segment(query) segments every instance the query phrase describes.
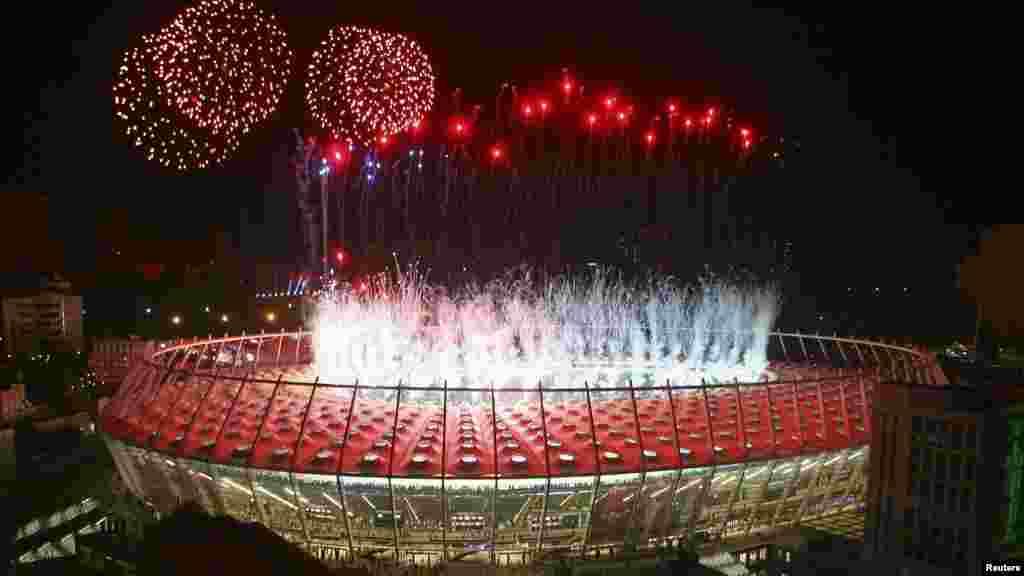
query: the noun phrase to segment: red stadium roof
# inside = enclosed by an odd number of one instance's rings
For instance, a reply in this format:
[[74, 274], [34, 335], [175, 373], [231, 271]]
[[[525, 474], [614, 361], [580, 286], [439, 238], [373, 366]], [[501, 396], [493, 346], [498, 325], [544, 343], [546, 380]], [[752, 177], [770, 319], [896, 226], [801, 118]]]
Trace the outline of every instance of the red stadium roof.
[[[705, 465], [719, 463], [773, 458], [808, 452], [822, 452], [868, 444], [874, 370], [826, 368], [777, 363], [769, 367], [776, 377], [772, 382], [694, 387], [611, 389], [505, 389], [489, 390], [447, 389], [426, 389], [341, 386], [314, 382], [305, 335], [274, 335], [252, 346], [264, 348], [262, 358], [246, 367], [212, 367], [179, 364], [171, 374], [164, 361], [185, 361], [190, 345], [167, 349], [134, 370], [103, 416], [103, 430], [124, 442], [166, 454], [232, 465], [299, 472], [435, 477], [541, 476], [611, 474]], [[923, 358], [907, 349], [901, 349], [912, 362]], [[291, 366], [274, 365], [285, 359], [301, 361]], [[191, 348], [215, 346], [219, 342], [200, 342]]]

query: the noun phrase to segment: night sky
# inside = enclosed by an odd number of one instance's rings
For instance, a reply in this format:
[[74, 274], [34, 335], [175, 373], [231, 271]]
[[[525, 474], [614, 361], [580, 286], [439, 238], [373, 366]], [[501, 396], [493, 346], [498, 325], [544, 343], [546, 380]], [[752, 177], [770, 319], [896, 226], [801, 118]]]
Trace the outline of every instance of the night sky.
[[[779, 213], [760, 215], [766, 219], [784, 216], [804, 223], [792, 233], [807, 262], [820, 260], [825, 267], [863, 271], [914, 276], [924, 272], [947, 279], [964, 243], [964, 213], [947, 196], [921, 187], [920, 130], [927, 119], [916, 102], [927, 67], [921, 65], [922, 44], [906, 31], [908, 22], [868, 13], [791, 14], [755, 10], [735, 4], [715, 9], [628, 4], [499, 3], [283, 2], [256, 1], [277, 14], [298, 57], [297, 70], [303, 70], [313, 49], [330, 26], [342, 23], [367, 25], [412, 35], [432, 56], [441, 96], [461, 86], [469, 103], [490, 104], [500, 82], [512, 80], [522, 85], [557, 76], [562, 66], [570, 66], [591, 91], [615, 85], [639, 97], [721, 95], [762, 133], [800, 137], [804, 152], [785, 189], [767, 186], [758, 192], [772, 197]], [[171, 264], [209, 251], [218, 228], [248, 237], [246, 250], [275, 251], [273, 235], [246, 231], [256, 221], [259, 230], [273, 230], [276, 207], [290, 200], [291, 189], [280, 189], [271, 182], [272, 162], [287, 139], [287, 128], [304, 124], [300, 75], [296, 75], [280, 112], [252, 136], [227, 166], [205, 174], [168, 177], [113, 139], [110, 84], [122, 50], [170, 20], [183, 3], [125, 1], [104, 11], [62, 6], [56, 19], [47, 5], [27, 9], [29, 21], [50, 22], [36, 34], [38, 58], [17, 61], [9, 74], [21, 76], [24, 86], [23, 147], [10, 156], [8, 189], [38, 192], [50, 196], [50, 233], [63, 247], [63, 268], [90, 271], [114, 247], [128, 242]], [[28, 50], [19, 43], [7, 50]]]

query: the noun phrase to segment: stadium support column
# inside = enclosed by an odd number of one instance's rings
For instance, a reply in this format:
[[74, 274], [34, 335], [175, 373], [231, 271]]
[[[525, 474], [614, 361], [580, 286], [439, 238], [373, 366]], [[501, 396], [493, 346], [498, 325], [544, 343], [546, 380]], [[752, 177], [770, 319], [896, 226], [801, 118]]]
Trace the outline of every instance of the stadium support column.
[[861, 448], [859, 453], [860, 455], [856, 464], [851, 468], [844, 490], [842, 499], [844, 503], [850, 496], [853, 491], [857, 486], [857, 481], [858, 477], [863, 477], [864, 461], [863, 451], [866, 449]]
[[639, 528], [637, 517], [638, 516], [639, 502], [643, 496], [643, 491], [646, 484], [647, 468], [645, 453], [646, 452], [643, 439], [643, 433], [640, 427], [638, 405], [635, 395], [635, 390], [632, 383], [632, 379], [628, 379], [631, 404], [633, 409], [634, 428], [639, 446], [641, 455], [641, 482], [640, 487], [637, 491], [633, 503], [631, 516], [633, 517], [631, 525], [635, 528]]
[[743, 455], [744, 459], [749, 459], [750, 443], [746, 435], [746, 419], [743, 412], [743, 391], [740, 386], [739, 380], [737, 377], [734, 381], [735, 387], [735, 394], [737, 411], [736, 432], [736, 438], [739, 443], [739, 447], [743, 450]]
[[846, 388], [846, 380], [844, 376], [844, 369], [839, 369], [839, 384], [840, 400], [841, 414], [843, 429], [843, 438], [844, 442], [848, 442], [852, 435]]
[[678, 438], [679, 430], [679, 420], [677, 416], [675, 401], [673, 397], [671, 382], [667, 377], [665, 386], [671, 412], [673, 451], [677, 463], [676, 468], [676, 476], [672, 484], [671, 489], [670, 514], [667, 515], [664, 530], [664, 534], [670, 534], [672, 519], [671, 507], [683, 476], [682, 471], [685, 465], [683, 460]]
[[354, 558], [355, 550], [353, 543], [349, 518], [347, 508], [345, 488], [342, 479], [341, 472], [344, 468], [345, 446], [347, 444], [352, 424], [352, 420], [357, 393], [359, 384], [357, 379], [352, 388], [352, 394], [348, 408], [344, 433], [340, 440], [337, 474], [335, 476], [341, 504], [350, 558]]
[[546, 523], [551, 480], [550, 459], [548, 452], [549, 448], [548, 444], [550, 440], [547, 432], [546, 423], [547, 417], [544, 406], [543, 397], [543, 387], [540, 381], [537, 386], [539, 403], [541, 424], [544, 443], [544, 452], [546, 479], [544, 498], [542, 501], [542, 510], [538, 538], [537, 554], [539, 558], [543, 552], [543, 541], [546, 530]]
[[796, 432], [795, 437], [799, 439], [800, 444], [798, 452], [802, 455], [805, 451], [806, 445], [806, 438], [803, 429], [803, 415], [800, 404], [800, 385], [798, 382], [802, 383], [802, 378], [798, 375], [794, 375], [794, 380], [791, 388], [794, 405], [794, 416]]
[[703, 397], [703, 401], [705, 416], [708, 427], [707, 447], [711, 456], [711, 460], [714, 465], [718, 465], [718, 457], [714, 442], [715, 434], [712, 415], [710, 411], [709, 398], [707, 382], [702, 377], [701, 382], [701, 389]]
[[499, 486], [498, 480], [500, 476], [499, 472], [498, 447], [497, 416], [495, 395], [492, 380], [491, 395], [491, 422], [494, 472], [494, 487], [491, 497], [491, 519], [490, 558], [492, 566], [497, 564], [496, 549], [497, 517], [497, 497]]
[[697, 521], [701, 514], [715, 474], [717, 468], [716, 464], [712, 464], [708, 469], [707, 473], [701, 480], [702, 484], [695, 502], [693, 503], [687, 523], [687, 539], [692, 541]]
[[861, 420], [864, 431], [864, 433], [870, 435], [872, 430], [871, 421], [871, 416], [868, 412], [869, 407], [866, 392], [865, 377], [862, 371], [859, 371], [857, 378], [858, 385], [861, 402]]
[[718, 535], [718, 540], [724, 539], [727, 531], [736, 500], [739, 499], [743, 485], [746, 479], [746, 473], [751, 464], [743, 463], [740, 472], [740, 476], [736, 483], [736, 486], [730, 495], [722, 525]]
[[[306, 433], [306, 426], [311, 406], [319, 385], [320, 375], [315, 378], [309, 398], [303, 410], [303, 415], [300, 423], [298, 435], [293, 448], [288, 476], [290, 488], [295, 496], [301, 495], [299, 491], [294, 478], [296, 466], [298, 463], [298, 455]], [[308, 552], [310, 550], [312, 542], [307, 516], [307, 511], [303, 502], [297, 496], [294, 503], [300, 511], [299, 517]]]
[[777, 506], [772, 519], [771, 527], [776, 527], [787, 500], [791, 497], [793, 492], [799, 481], [802, 467], [802, 460], [799, 456], [792, 460], [795, 471], [792, 477], [786, 485], [783, 492], [782, 497], [778, 502]]
[[[261, 418], [254, 438], [257, 440], [261, 438], [265, 427], [265, 423], [269, 415], [275, 399], [279, 391], [282, 384], [283, 374], [279, 374], [267, 403], [266, 407]], [[254, 498], [256, 505], [257, 513], [261, 519], [261, 523], [265, 526], [270, 526], [268, 514], [260, 498]], [[250, 482], [250, 488], [255, 495], [255, 484], [252, 479], [250, 472], [253, 466], [252, 461], [254, 452], [250, 451], [244, 466], [248, 478]], [[212, 390], [214, 386], [209, 387]]]
[[447, 432], [447, 393], [448, 391], [447, 380], [443, 380], [443, 386], [442, 409], [442, 423], [441, 427], [442, 433], [441, 451], [442, 463], [441, 485], [442, 493], [442, 561], [447, 562], [449, 558], [449, 552], [447, 542], [447, 535], [449, 519], [449, 513], [445, 480], [447, 476], [447, 443], [445, 439]]
[[849, 455], [854, 450], [850, 448], [842, 449], [839, 462], [835, 464], [829, 477], [824, 496], [827, 499], [831, 499], [832, 495], [839, 485], [838, 479], [839, 475], [839, 471], [848, 466], [849, 462]]
[[761, 507], [764, 505], [763, 501], [770, 483], [774, 475], [775, 470], [778, 466], [778, 460], [773, 460], [769, 472], [765, 475], [765, 479], [759, 486], [754, 500], [755, 504], [755, 509], [750, 515], [744, 535], [747, 536], [757, 521], [760, 514]]
[[395, 397], [394, 416], [391, 429], [392, 439], [389, 447], [387, 480], [392, 514], [391, 522], [393, 531], [394, 553], [395, 562], [399, 562], [399, 538], [398, 519], [395, 515], [397, 508], [393, 486], [393, 468], [395, 447], [398, 432], [397, 428], [401, 404], [402, 390], [402, 383], [399, 379]]
[[800, 501], [800, 505], [796, 516], [794, 519], [794, 525], [798, 527], [802, 518], [806, 512], [808, 502], [818, 488], [819, 477], [824, 466], [822, 462], [825, 456], [818, 456], [814, 462], [815, 470], [808, 486]]
[[589, 431], [589, 435], [590, 443], [594, 450], [595, 466], [595, 472], [594, 481], [591, 493], [590, 504], [587, 516], [587, 523], [584, 542], [584, 548], [588, 547], [591, 541], [592, 521], [600, 480], [600, 463], [599, 452], [594, 431], [594, 419], [589, 384], [585, 379], [584, 384], [588, 420], [591, 424]]

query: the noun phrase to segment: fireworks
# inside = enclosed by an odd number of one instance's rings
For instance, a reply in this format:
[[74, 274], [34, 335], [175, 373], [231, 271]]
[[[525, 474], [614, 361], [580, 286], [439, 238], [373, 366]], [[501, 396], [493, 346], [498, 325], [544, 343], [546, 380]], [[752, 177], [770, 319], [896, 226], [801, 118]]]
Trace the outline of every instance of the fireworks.
[[293, 60], [284, 32], [271, 15], [265, 14], [244, 0], [207, 0], [180, 13], [173, 22], [155, 34], [144, 36], [142, 46], [128, 50], [117, 72], [114, 88], [114, 114], [126, 125], [125, 133], [149, 158], [165, 166], [185, 171], [223, 162], [238, 147], [240, 138], [274, 111], [284, 91]]
[[309, 67], [305, 88], [308, 108], [315, 121], [335, 138], [348, 138], [367, 146], [380, 137], [395, 134], [414, 127], [431, 108], [435, 97], [433, 72], [428, 57], [417, 43], [401, 35], [342, 25], [332, 30], [315, 53]]
[[670, 380], [675, 384], [697, 384], [703, 379], [716, 382], [761, 380], [767, 365], [767, 339], [780, 305], [775, 286], [742, 285], [708, 277], [698, 286], [682, 286], [669, 279], [653, 278], [634, 284], [609, 270], [599, 268], [587, 277], [561, 277], [538, 284], [525, 269], [486, 285], [451, 294], [427, 283], [425, 273], [410, 266], [395, 285], [386, 275], [353, 292], [341, 291], [321, 302], [315, 331], [319, 374], [329, 381], [355, 381], [375, 387], [401, 381], [419, 386], [435, 386], [438, 382], [492, 384], [499, 388], [551, 380], [555, 386], [618, 385], [631, 378], [648, 386]]

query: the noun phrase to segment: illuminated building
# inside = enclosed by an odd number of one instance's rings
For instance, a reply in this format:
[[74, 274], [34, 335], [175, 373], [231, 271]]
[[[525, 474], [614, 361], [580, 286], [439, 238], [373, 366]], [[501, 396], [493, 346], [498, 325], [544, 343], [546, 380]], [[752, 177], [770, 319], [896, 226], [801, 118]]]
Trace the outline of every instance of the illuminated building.
[[131, 374], [103, 415], [101, 426], [122, 477], [136, 495], [166, 514], [184, 500], [195, 500], [210, 512], [262, 523], [318, 556], [343, 556], [376, 551], [380, 557], [427, 564], [459, 556], [502, 564], [519, 563], [556, 549], [578, 552], [621, 547], [627, 533], [638, 531], [643, 542], [692, 536], [706, 543], [760, 533], [838, 511], [855, 511], [863, 506], [870, 428], [869, 407], [879, 378], [917, 380], [926, 357], [910, 349], [868, 341], [772, 333], [769, 348], [771, 378], [760, 382], [695, 385], [561, 388], [552, 383], [526, 388], [378, 386], [339, 385], [320, 380], [314, 367], [312, 333], [292, 333], [193, 342], [163, 349]]
[[1024, 389], [1013, 384], [1021, 378], [1018, 373], [999, 382], [969, 386], [909, 386], [904, 383], [884, 382], [878, 387], [871, 452], [870, 506], [865, 525], [866, 555], [877, 558], [908, 558], [954, 569], [957, 574], [981, 574], [986, 561], [1019, 554], [1016, 550], [1024, 543], [1024, 476], [1024, 402]]
[[2, 310], [4, 347], [8, 353], [25, 353], [38, 352], [40, 343], [44, 340], [65, 342], [76, 350], [81, 351], [83, 344], [82, 321], [82, 297], [71, 295], [71, 284], [57, 277], [43, 281], [38, 290], [33, 290], [22, 295], [3, 298]]

